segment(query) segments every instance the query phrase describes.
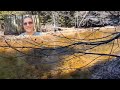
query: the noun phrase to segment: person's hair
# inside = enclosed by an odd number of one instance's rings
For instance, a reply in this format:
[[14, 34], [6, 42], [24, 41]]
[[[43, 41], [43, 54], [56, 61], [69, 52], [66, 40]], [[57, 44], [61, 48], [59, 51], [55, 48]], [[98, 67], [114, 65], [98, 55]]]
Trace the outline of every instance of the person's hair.
[[24, 23], [24, 19], [29, 18], [31, 18], [33, 22], [33, 19], [31, 15], [26, 15], [24, 16], [23, 17], [23, 21]]

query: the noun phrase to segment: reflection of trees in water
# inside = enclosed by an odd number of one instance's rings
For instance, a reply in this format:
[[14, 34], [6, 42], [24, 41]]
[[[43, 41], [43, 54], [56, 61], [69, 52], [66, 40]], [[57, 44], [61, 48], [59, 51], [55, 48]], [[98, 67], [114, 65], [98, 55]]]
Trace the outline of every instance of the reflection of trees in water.
[[[102, 38], [95, 38], [90, 40], [94, 40], [95, 41], [86, 40], [84, 37], [83, 39], [69, 38], [64, 35], [64, 33], [61, 33], [61, 36], [56, 36], [53, 34], [54, 37], [70, 41], [72, 42], [65, 46], [49, 47], [32, 48], [29, 52], [30, 53], [25, 53], [21, 51], [18, 51], [20, 50], [16, 48], [20, 48], [23, 49], [28, 47], [15, 47], [11, 46], [7, 40], [5, 40], [6, 44], [13, 49], [18, 52], [19, 52], [22, 57], [23, 58], [24, 58], [27, 63], [34, 66], [39, 70], [42, 71], [42, 70], [45, 71], [55, 70], [55, 71], [61, 67], [61, 65], [58, 65], [62, 63], [62, 62], [69, 61], [77, 57], [78, 58], [80, 58], [80, 56], [89, 55], [96, 55], [99, 57], [94, 57], [96, 58], [87, 63], [81, 68], [86, 67], [98, 58], [104, 56], [120, 57], [119, 55], [114, 55], [114, 53], [112, 53], [115, 43], [114, 41], [119, 39], [120, 35], [120, 33], [114, 31], [114, 32], [109, 34], [109, 35], [101, 37]], [[111, 50], [110, 53], [106, 54], [104, 53], [90, 52], [90, 50], [91, 50], [102, 45], [106, 45], [108, 44], [111, 43], [111, 47], [110, 45]], [[25, 42], [30, 44], [34, 46], [35, 45], [41, 46], [43, 44], [44, 47], [44, 43], [39, 43], [35, 42], [36, 40], [34, 39], [26, 38], [26, 40]], [[89, 35], [95, 33], [95, 29], [93, 32], [88, 35], [86, 35], [87, 38], [91, 36]], [[66, 60], [65, 60], [64, 56], [68, 57], [71, 56], [73, 56], [72, 57]], [[65, 68], [69, 70], [72, 69], [78, 69], [76, 68]], [[119, 46], [118, 42], [115, 44], [118, 44], [118, 49], [119, 47]], [[46, 46], [49, 46], [49, 44], [48, 42]], [[79, 54], [81, 55], [74, 55], [76, 54], [80, 53]], [[3, 41], [5, 38], [6, 37], [3, 37]], [[77, 45], [79, 48], [76, 49]], [[32, 41], [33, 40], [33, 42], [29, 42]], [[62, 43], [63, 42], [59, 41], [60, 42]], [[50, 39], [49, 42], [51, 41]], [[53, 41], [55, 44], [54, 40]], [[63, 70], [65, 69], [64, 67]], [[44, 42], [44, 40], [42, 41]]]

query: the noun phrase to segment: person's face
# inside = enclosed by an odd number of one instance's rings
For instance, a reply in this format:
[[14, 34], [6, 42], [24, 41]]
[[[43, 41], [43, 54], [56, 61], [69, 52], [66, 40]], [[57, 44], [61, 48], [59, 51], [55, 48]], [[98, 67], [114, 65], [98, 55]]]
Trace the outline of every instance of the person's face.
[[25, 18], [23, 22], [23, 26], [25, 31], [29, 33], [34, 31], [34, 27], [33, 20], [30, 18]]

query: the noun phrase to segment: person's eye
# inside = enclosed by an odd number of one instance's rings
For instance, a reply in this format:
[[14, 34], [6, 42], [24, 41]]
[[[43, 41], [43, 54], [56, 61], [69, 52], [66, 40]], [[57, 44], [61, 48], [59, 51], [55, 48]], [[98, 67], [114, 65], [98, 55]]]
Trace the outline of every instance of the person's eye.
[[27, 25], [27, 23], [24, 23], [24, 25]]
[[33, 22], [28, 22], [29, 24], [33, 24]]

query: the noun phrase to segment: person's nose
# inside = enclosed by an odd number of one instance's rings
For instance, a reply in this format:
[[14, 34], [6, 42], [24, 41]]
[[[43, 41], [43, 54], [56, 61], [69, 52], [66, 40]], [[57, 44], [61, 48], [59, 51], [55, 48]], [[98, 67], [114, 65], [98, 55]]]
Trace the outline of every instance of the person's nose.
[[30, 26], [30, 23], [29, 25], [28, 22], [26, 26]]

